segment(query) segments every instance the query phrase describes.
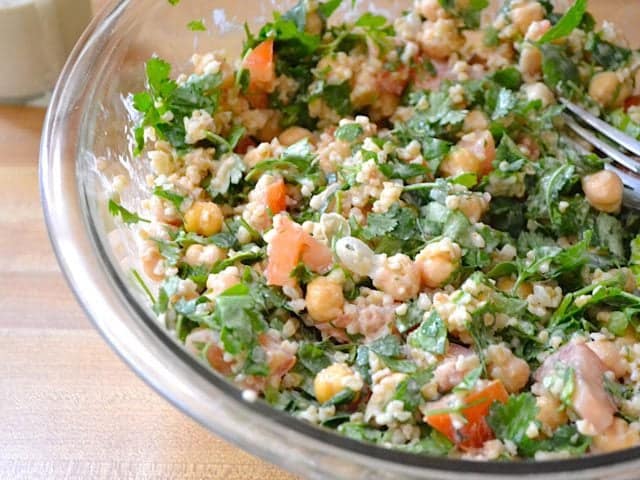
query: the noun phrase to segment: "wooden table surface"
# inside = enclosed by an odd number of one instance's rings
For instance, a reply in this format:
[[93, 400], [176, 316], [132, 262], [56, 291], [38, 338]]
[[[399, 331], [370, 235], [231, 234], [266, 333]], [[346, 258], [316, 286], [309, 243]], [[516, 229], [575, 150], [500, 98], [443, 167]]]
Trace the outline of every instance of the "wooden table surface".
[[46, 234], [38, 191], [37, 170], [38, 150], [44, 111], [40, 109], [0, 106], [0, 335], [0, 480], [70, 479], [293, 479], [290, 475], [218, 439], [165, 401], [132, 372], [105, 343], [82, 312], [61, 275]]

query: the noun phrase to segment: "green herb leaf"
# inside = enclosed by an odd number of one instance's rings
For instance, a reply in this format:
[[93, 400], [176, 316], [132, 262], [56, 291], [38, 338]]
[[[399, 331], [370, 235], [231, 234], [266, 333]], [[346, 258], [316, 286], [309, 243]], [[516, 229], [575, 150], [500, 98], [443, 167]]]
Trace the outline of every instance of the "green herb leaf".
[[187, 28], [190, 30], [195, 32], [200, 31], [206, 31], [206, 27], [204, 24], [203, 20], [192, 20], [187, 24]]
[[539, 39], [538, 43], [543, 44], [568, 36], [573, 30], [579, 26], [586, 11], [587, 5], [587, 0], [576, 0], [574, 4], [569, 8], [560, 20]]
[[363, 129], [361, 125], [355, 122], [353, 123], [349, 123], [339, 126], [336, 130], [335, 134], [335, 138], [339, 140], [351, 143], [355, 142], [363, 133]]
[[154, 195], [169, 201], [173, 204], [177, 211], [177, 212], [181, 212], [181, 206], [185, 199], [185, 197], [169, 190], [167, 190], [160, 186], [156, 186], [153, 191]]
[[111, 215], [115, 217], [120, 217], [125, 224], [130, 224], [140, 222], [145, 222], [149, 223], [149, 220], [145, 219], [130, 211], [125, 208], [113, 200], [111, 198], [108, 203], [108, 210]]
[[529, 445], [532, 441], [526, 435], [527, 430], [532, 423], [537, 424], [536, 417], [538, 413], [535, 397], [528, 392], [517, 395], [511, 395], [505, 404], [494, 402], [491, 406], [487, 421], [498, 439], [505, 441], [506, 440], [513, 442], [520, 449], [524, 446], [529, 454], [531, 448]]
[[436, 311], [432, 310], [428, 317], [423, 321], [419, 327], [408, 336], [408, 344], [413, 347], [421, 349], [431, 353], [441, 355], [445, 353], [447, 344], [447, 328], [444, 322]]

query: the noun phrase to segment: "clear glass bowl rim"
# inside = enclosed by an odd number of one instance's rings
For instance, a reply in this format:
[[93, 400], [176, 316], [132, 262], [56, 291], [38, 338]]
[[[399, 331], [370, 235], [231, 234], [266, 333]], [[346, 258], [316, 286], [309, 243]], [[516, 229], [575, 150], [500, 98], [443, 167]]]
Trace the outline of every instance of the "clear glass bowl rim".
[[[246, 402], [238, 388], [216, 375], [175, 343], [130, 292], [106, 250], [106, 246], [91, 218], [86, 194], [74, 168], [81, 161], [77, 147], [81, 144], [81, 135], [69, 131], [70, 123], [83, 117], [76, 107], [75, 98], [81, 98], [88, 82], [86, 76], [99, 59], [98, 51], [100, 43], [134, 0], [112, 0], [93, 20], [71, 54], [59, 78], [45, 119], [40, 150], [40, 194], [50, 241], [67, 282], [85, 312], [108, 343], [135, 372], [162, 396], [216, 434], [254, 454], [304, 475], [309, 473], [308, 466], [289, 461], [286, 445], [279, 453], [242, 435], [245, 425], [221, 425], [214, 416], [204, 413], [210, 394], [223, 395], [227, 403], [240, 411], [256, 425], [285, 438], [291, 433], [303, 447], [322, 452], [344, 465], [358, 465], [372, 471], [396, 473], [402, 478], [515, 478], [519, 476], [562, 478], [566, 475], [576, 478], [628, 477], [640, 464], [640, 447], [607, 454], [564, 460], [505, 462], [483, 462], [423, 456], [362, 443], [316, 427], [272, 408], [263, 401]], [[332, 468], [319, 466], [317, 472], [329, 473]]]

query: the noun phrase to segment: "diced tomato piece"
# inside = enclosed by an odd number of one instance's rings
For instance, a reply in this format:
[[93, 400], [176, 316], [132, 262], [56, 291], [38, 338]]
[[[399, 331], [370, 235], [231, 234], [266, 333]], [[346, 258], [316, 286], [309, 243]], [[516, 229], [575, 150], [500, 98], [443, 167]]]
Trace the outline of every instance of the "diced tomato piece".
[[312, 270], [316, 272], [322, 272], [329, 268], [332, 262], [331, 250], [303, 231], [299, 225], [284, 217], [279, 221], [274, 234], [269, 242], [269, 253], [266, 274], [268, 284], [281, 286], [290, 285], [295, 281], [289, 275], [301, 260]]
[[267, 93], [263, 91], [255, 91], [249, 90], [246, 95], [247, 100], [248, 100], [251, 107], [255, 109], [266, 109], [269, 105], [269, 101]]
[[634, 95], [627, 98], [624, 103], [624, 110], [627, 111], [630, 107], [635, 106], [639, 106], [640, 104], [640, 95]]
[[304, 244], [302, 250], [302, 262], [306, 265], [313, 271], [318, 273], [322, 273], [330, 267], [333, 261], [331, 250], [327, 247], [315, 239], [310, 235], [305, 233]]
[[271, 38], [262, 42], [251, 50], [244, 59], [243, 63], [243, 67], [249, 71], [249, 90], [254, 91], [267, 90], [274, 80], [275, 76], [274, 47], [274, 40]]
[[493, 438], [493, 433], [486, 422], [486, 416], [488, 415], [491, 404], [495, 401], [505, 403], [508, 399], [508, 393], [501, 381], [495, 380], [482, 389], [468, 394], [464, 400], [464, 404], [469, 406], [462, 409], [460, 413], [467, 422], [459, 429], [455, 428], [451, 414], [445, 413], [425, 416], [424, 421], [444, 435], [461, 448], [464, 449], [481, 448], [484, 442]]
[[251, 146], [252, 147], [256, 146], [256, 143], [251, 137], [247, 136], [243, 136], [238, 142], [234, 150], [235, 153], [241, 154], [245, 154], [248, 150]]
[[377, 81], [380, 88], [385, 92], [398, 96], [402, 94], [406, 87], [409, 79], [409, 68], [405, 65], [404, 65], [393, 71], [385, 70], [378, 75]]
[[286, 187], [282, 178], [280, 178], [273, 183], [272, 183], [266, 187], [266, 201], [267, 205], [273, 214], [280, 213], [286, 209]]

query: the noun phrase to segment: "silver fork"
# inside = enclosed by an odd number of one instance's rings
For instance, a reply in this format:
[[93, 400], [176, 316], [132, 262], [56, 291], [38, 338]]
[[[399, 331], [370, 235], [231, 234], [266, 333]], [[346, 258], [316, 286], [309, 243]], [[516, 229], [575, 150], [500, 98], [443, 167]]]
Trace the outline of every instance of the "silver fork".
[[[624, 185], [623, 203], [628, 206], [640, 210], [640, 157], [640, 142], [602, 120], [581, 107], [561, 97], [561, 102], [571, 114], [566, 112], [562, 114], [566, 125], [577, 135], [593, 146], [599, 152], [605, 156], [605, 169], [615, 172], [620, 178]], [[591, 127], [595, 130], [615, 143], [621, 148], [631, 153], [629, 155], [598, 137], [594, 132], [584, 127], [577, 122], [574, 116]], [[583, 153], [592, 153], [577, 142], [571, 142]]]

